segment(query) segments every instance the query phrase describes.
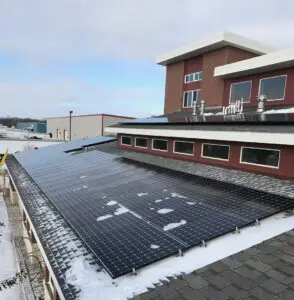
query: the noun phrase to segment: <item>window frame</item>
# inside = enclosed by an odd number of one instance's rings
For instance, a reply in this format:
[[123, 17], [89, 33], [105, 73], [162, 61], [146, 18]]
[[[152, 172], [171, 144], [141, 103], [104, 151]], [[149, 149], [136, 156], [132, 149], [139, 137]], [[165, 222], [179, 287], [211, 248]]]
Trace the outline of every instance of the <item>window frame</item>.
[[[168, 140], [166, 139], [156, 138], [152, 138], [152, 142], [151, 149], [155, 151], [168, 152]], [[167, 145], [166, 150], [165, 150], [154, 148], [154, 140], [158, 140], [166, 142]]]
[[[144, 149], [148, 149], [148, 138], [146, 137], [135, 137], [135, 147], [138, 148]], [[143, 139], [147, 140], [147, 146], [145, 147], [141, 146], [137, 146], [137, 139]]]
[[[226, 161], [230, 161], [230, 145], [226, 144], [223, 144], [209, 143], [206, 142], [201, 144], [201, 158], [204, 158], [217, 160]], [[203, 146], [206, 145], [210, 145], [219, 146], [223, 146], [228, 147], [229, 151], [228, 152], [228, 158], [226, 159], [214, 157], [207, 156], [203, 155]]]
[[243, 103], [250, 103], [252, 90], [252, 80], [245, 80], [247, 81], [235, 82], [230, 84], [230, 89], [229, 100], [229, 104], [234, 104], [236, 103], [232, 103], [231, 100], [232, 86], [238, 84], [250, 82], [251, 85], [250, 86], [249, 100], [247, 101], [243, 101]]
[[[186, 84], [193, 82], [201, 81], [203, 77], [203, 71], [200, 71], [191, 73], [185, 75], [184, 82]], [[192, 75], [193, 79], [191, 80], [187, 79]], [[197, 81], [195, 78], [197, 73], [198, 77]], [[201, 79], [199, 79], [200, 75], [199, 77], [200, 74], [201, 72]]]
[[[193, 106], [193, 93], [196, 92], [200, 93], [201, 89], [195, 89], [197, 90], [192, 90], [184, 91], [183, 94], [182, 108], [192, 108]], [[191, 106], [184, 106], [185, 100], [185, 94], [190, 92], [191, 92], [192, 92], [192, 101]]]
[[277, 99], [266, 99], [266, 101], [283, 101], [285, 97], [285, 95], [287, 84], [287, 74], [282, 74], [284, 75], [280, 75], [268, 77], [261, 78], [260, 77], [259, 82], [258, 97], [260, 94], [261, 84], [262, 80], [270, 79], [275, 78], [281, 77], [285, 77], [285, 86], [283, 96], [283, 98]]
[[[186, 155], [190, 156], [194, 156], [195, 150], [195, 142], [186, 141], [180, 140], [174, 140], [173, 143], [173, 153], [175, 154]], [[193, 145], [193, 152], [192, 154], [188, 153], [179, 152], [175, 151], [175, 146], [176, 142], [185, 143], [189, 143]]]
[[[280, 149], [266, 148], [255, 147], [241, 146], [239, 162], [241, 164], [251, 165], [256, 166], [270, 168], [275, 169], [279, 169], [280, 165], [281, 154], [281, 150]], [[243, 150], [244, 148], [255, 149], [261, 150], [265, 150], [278, 151], [279, 153], [278, 167], [274, 166], [266, 165], [253, 163], [247, 162], [243, 162], [242, 160]]]
[[[126, 146], [132, 146], [132, 137], [130, 136], [125, 135], [121, 135], [121, 145]], [[122, 139], [123, 137], [127, 137], [131, 139], [131, 143], [130, 144], [126, 144], [122, 142]]]

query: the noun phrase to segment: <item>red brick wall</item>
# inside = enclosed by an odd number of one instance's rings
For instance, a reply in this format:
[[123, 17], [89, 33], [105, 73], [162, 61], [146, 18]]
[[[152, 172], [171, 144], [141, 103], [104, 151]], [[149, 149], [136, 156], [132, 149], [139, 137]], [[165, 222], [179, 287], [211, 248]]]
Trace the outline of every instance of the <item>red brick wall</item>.
[[[175, 112], [177, 110], [191, 110], [192, 108], [182, 108], [183, 96], [183, 91], [201, 89], [200, 98], [206, 100], [208, 106], [222, 106], [225, 87], [223, 79], [214, 78], [214, 71], [215, 67], [242, 60], [254, 57], [257, 55], [240, 49], [229, 46], [213, 51], [212, 51], [191, 59], [166, 66], [166, 76], [165, 97], [164, 114]], [[184, 82], [184, 75], [200, 71], [203, 71], [203, 80], [186, 84]]]
[[278, 106], [285, 106], [294, 105], [294, 68], [289, 68], [287, 69], [281, 70], [268, 72], [255, 75], [249, 75], [227, 80], [225, 82], [224, 100], [224, 104], [226, 107], [229, 103], [230, 91], [230, 87], [232, 83], [240, 82], [245, 81], [251, 80], [252, 82], [251, 92], [250, 103], [245, 103], [243, 107], [257, 107], [257, 99], [259, 88], [259, 83], [260, 79], [274, 76], [283, 75], [287, 75], [285, 94], [284, 100], [273, 101], [269, 101], [265, 103], [265, 107]]
[[166, 71], [166, 75], [165, 96], [164, 113], [166, 114], [174, 112], [182, 107], [183, 91], [184, 81], [184, 71], [185, 65], [184, 61], [177, 63], [167, 66]]
[[[174, 138], [156, 137], [168, 140], [168, 150], [167, 152], [152, 150], [152, 137], [148, 137], [148, 148], [146, 149], [134, 147], [134, 137], [132, 137], [132, 146], [125, 146], [120, 144], [120, 135], [118, 135], [118, 148], [125, 149], [156, 155], [197, 162], [210, 165], [220, 166], [222, 167], [236, 169], [269, 175], [281, 178], [294, 179], [294, 161], [293, 159], [294, 147], [277, 145], [258, 144], [248, 143], [242, 143], [223, 141], [192, 140]], [[242, 164], [240, 162], [240, 152], [242, 146], [275, 149], [280, 150], [280, 160], [279, 169], [252, 165]], [[229, 161], [205, 158], [201, 157], [201, 145], [203, 142], [208, 143], [230, 145], [230, 156]], [[186, 155], [173, 153], [173, 140], [192, 141], [195, 143], [194, 148], [194, 155]]]

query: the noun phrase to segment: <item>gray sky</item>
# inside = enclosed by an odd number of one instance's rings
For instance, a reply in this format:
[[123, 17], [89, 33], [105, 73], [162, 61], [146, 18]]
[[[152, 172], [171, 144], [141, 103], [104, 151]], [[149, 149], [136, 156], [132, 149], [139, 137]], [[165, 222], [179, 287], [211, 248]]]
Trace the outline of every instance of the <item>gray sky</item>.
[[[241, 34], [279, 48], [294, 47], [293, 31], [294, 27], [294, 2], [290, 0], [249, 0], [245, 1], [219, 0], [194, 1], [164, 0], [99, 0], [2, 0], [0, 6], [0, 98], [5, 107], [2, 114], [42, 117], [64, 114], [68, 109], [73, 107], [77, 113], [93, 113], [98, 112], [130, 114], [139, 116], [162, 112], [164, 89], [164, 68], [154, 65], [156, 56], [193, 41], [226, 30]], [[124, 80], [113, 80], [111, 75], [118, 76]], [[109, 82], [103, 74], [109, 76]]]

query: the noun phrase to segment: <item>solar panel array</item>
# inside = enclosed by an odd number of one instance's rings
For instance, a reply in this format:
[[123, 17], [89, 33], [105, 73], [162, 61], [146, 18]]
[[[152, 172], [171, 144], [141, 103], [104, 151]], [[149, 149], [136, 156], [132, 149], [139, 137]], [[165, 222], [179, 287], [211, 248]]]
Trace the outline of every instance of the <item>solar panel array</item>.
[[143, 118], [128, 120], [121, 121], [120, 123], [124, 124], [139, 125], [147, 124], [151, 125], [160, 124], [183, 124], [187, 123], [204, 124], [216, 124], [227, 123], [231, 124], [233, 123], [268, 124], [294, 124], [294, 113], [282, 113], [264, 114], [248, 112], [243, 114], [224, 115], [220, 114], [210, 115], [199, 115], [201, 114], [192, 115], [192, 114], [184, 116], [180, 114], [179, 115], [175, 114], [163, 116]]
[[276, 213], [293, 207], [293, 200], [287, 198], [215, 181], [126, 159], [115, 155], [98, 151], [82, 152], [76, 155], [70, 155], [64, 152], [78, 147], [86, 147], [92, 143], [106, 142], [112, 139], [99, 138], [91, 141], [76, 142], [42, 148], [37, 151], [31, 151], [15, 154], [17, 159], [33, 179], [100, 261], [111, 276], [115, 278], [156, 261], [184, 250], [234, 230]]

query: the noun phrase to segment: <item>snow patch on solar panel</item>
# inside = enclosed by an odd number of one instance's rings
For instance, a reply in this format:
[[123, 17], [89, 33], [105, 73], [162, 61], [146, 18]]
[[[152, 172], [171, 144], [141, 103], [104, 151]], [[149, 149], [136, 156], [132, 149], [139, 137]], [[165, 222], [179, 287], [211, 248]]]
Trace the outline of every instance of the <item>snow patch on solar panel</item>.
[[155, 200], [155, 203], [158, 203], [164, 201], [161, 199], [157, 199], [159, 200]]
[[157, 213], [162, 214], [166, 214], [171, 212], [175, 210], [167, 208], [166, 208], [161, 209], [157, 210]]
[[171, 193], [171, 197], [183, 198], [185, 199], [188, 198], [184, 196], [177, 193]]
[[109, 218], [113, 217], [114, 216], [110, 214], [106, 214], [108, 215], [101, 216], [97, 218], [97, 221], [102, 221]]
[[138, 193], [137, 196], [141, 197], [149, 194], [147, 193]]
[[117, 202], [113, 200], [112, 200], [107, 203], [105, 204], [108, 206], [112, 206], [116, 204], [117, 204]]
[[181, 222], [175, 223], [170, 223], [163, 227], [163, 230], [166, 231], [173, 229], [186, 224], [187, 222], [184, 220], [179, 221]]
[[125, 208], [127, 207], [120, 206], [114, 213], [114, 215], [118, 215], [123, 214], [129, 212], [129, 209]]

